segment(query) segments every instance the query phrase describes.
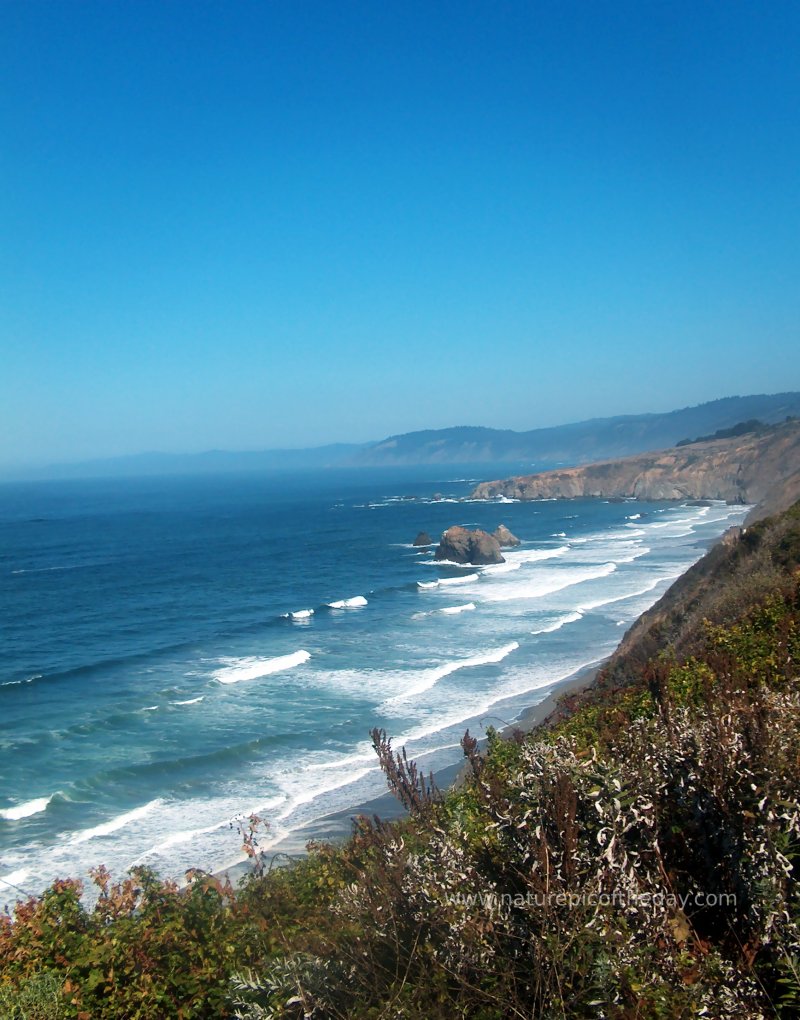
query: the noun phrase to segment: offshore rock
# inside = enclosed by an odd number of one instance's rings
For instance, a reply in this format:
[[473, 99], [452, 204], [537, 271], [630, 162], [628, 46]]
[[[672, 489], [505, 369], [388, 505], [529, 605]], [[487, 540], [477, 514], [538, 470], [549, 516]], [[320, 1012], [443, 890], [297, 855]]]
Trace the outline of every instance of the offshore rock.
[[521, 540], [510, 531], [504, 524], [500, 524], [492, 534], [501, 547], [514, 547], [521, 545]]
[[454, 526], [444, 532], [435, 553], [435, 560], [445, 560], [458, 563], [481, 564], [491, 564], [505, 562], [500, 550], [500, 546], [496, 538], [484, 531], [477, 529], [473, 531], [459, 526]]
[[420, 531], [414, 540], [413, 545], [416, 546], [428, 546], [434, 543], [430, 535], [425, 531]]

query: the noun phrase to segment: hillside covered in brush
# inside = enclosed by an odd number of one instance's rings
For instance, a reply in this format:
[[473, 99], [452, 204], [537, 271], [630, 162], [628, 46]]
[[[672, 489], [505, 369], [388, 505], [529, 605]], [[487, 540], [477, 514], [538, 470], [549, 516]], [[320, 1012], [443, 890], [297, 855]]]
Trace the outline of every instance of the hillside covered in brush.
[[[199, 873], [182, 892], [141, 871], [116, 886], [101, 872], [97, 907], [83, 907], [76, 882], [60, 882], [42, 897], [22, 904], [0, 924], [0, 1017], [155, 1018], [203, 1017], [436, 1020], [440, 1018], [727, 1018], [796, 1017], [800, 1012], [800, 558], [800, 503], [782, 514], [759, 522], [719, 544], [634, 626], [592, 689], [563, 703], [545, 727], [506, 740], [492, 733], [485, 753], [465, 734], [465, 781], [444, 796], [377, 730], [372, 737], [390, 787], [408, 808], [408, 817], [392, 824], [361, 817], [345, 846], [312, 846], [307, 859], [267, 872], [260, 866], [237, 891]], [[258, 822], [244, 832], [246, 848], [255, 854]]]

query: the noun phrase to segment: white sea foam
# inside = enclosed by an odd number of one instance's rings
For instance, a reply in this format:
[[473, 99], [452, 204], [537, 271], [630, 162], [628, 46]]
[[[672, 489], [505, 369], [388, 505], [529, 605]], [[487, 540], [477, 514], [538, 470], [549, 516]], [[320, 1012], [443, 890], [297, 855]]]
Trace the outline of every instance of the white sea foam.
[[[330, 783], [314, 787], [309, 787], [304, 771], [292, 778], [296, 781], [286, 786], [289, 802], [286, 807], [277, 817], [277, 821], [283, 821], [291, 815], [298, 807], [311, 802], [325, 794], [351, 784], [377, 770], [377, 765], [357, 771], [349, 772]], [[292, 797], [293, 787], [298, 790]]]
[[476, 572], [463, 576], [448, 578], [439, 578], [437, 583], [441, 586], [449, 586], [470, 583], [478, 580], [479, 576]]
[[590, 536], [590, 539], [598, 540], [602, 542], [609, 541], [620, 540], [627, 542], [633, 539], [645, 536], [647, 532], [644, 528], [636, 525], [626, 524], [624, 531], [612, 532], [605, 534], [601, 533], [596, 535]]
[[288, 614], [290, 619], [295, 620], [302, 620], [307, 619], [314, 615], [314, 609], [304, 609], [297, 611], [291, 612]]
[[521, 569], [522, 563], [520, 562], [507, 561], [503, 563], [493, 564], [482, 566], [481, 573], [485, 575], [493, 575], [509, 573]]
[[464, 563], [455, 561], [446, 560], [428, 559], [428, 560], [419, 560], [420, 565], [432, 566], [437, 567], [444, 566], [465, 569], [473, 569], [476, 565], [468, 562]]
[[141, 854], [135, 864], [152, 855], [158, 855], [171, 848], [182, 844], [194, 842], [197, 837], [221, 830], [230, 828], [237, 820], [257, 816], [266, 811], [270, 811], [277, 807], [284, 802], [285, 797], [277, 796], [250, 809], [239, 812], [232, 818], [226, 818], [210, 825], [198, 828], [183, 830], [172, 833], [163, 841]]
[[638, 520], [642, 517], [641, 513], [634, 513], [636, 514], [629, 515], [627, 516], [627, 520], [632, 521]]
[[298, 666], [308, 661], [311, 657], [309, 652], [302, 649], [290, 654], [267, 659], [255, 657], [246, 657], [232, 660], [228, 660], [228, 665], [214, 674], [216, 680], [223, 684], [234, 684], [242, 681], [255, 679]]
[[424, 671], [417, 675], [417, 679], [401, 693], [386, 700], [380, 708], [385, 709], [404, 701], [428, 690], [442, 679], [459, 670], [484, 665], [498, 663], [504, 659], [519, 647], [519, 643], [514, 641], [504, 646], [475, 655], [465, 659], [454, 660]]
[[148, 803], [114, 818], [109, 821], [88, 829], [78, 832], [71, 841], [73, 845], [81, 844], [98, 837], [106, 836], [142, 818], [162, 803], [161, 798], [156, 798]]
[[375, 762], [375, 752], [371, 742], [363, 741], [358, 746], [353, 754], [339, 755], [332, 759], [311, 762], [304, 767], [310, 772], [344, 767], [367, 762]]
[[564, 615], [560, 617], [548, 624], [531, 632], [532, 635], [537, 635], [551, 633], [558, 630], [572, 622], [576, 622], [583, 618], [583, 612], [576, 611]]
[[403, 746], [460, 725], [468, 719], [481, 716], [498, 703], [507, 698], [551, 687], [569, 677], [597, 663], [597, 659], [573, 662], [553, 672], [549, 670], [539, 677], [533, 677], [527, 669], [523, 671], [522, 681], [512, 679], [508, 684], [490, 691], [484, 691], [474, 699], [465, 699], [456, 712], [448, 715], [437, 714], [431, 723], [424, 723], [397, 736], [393, 742], [397, 746]]
[[488, 602], [502, 602], [537, 599], [585, 582], [607, 576], [617, 570], [617, 563], [609, 561], [598, 565], [567, 567], [567, 566], [517, 580], [514, 574], [514, 580], [507, 581], [500, 579], [482, 593]]
[[429, 582], [417, 581], [417, 587], [423, 590], [429, 590], [437, 588], [441, 586], [449, 586], [461, 584], [471, 583], [479, 579], [478, 573], [471, 573], [460, 577], [440, 578]]
[[657, 577], [641, 588], [634, 591], [605, 596], [595, 600], [583, 603], [578, 606], [578, 610], [584, 613], [601, 607], [630, 599], [647, 594], [657, 587], [664, 579], [663, 577]]
[[471, 602], [466, 604], [457, 606], [443, 608], [438, 611], [439, 613], [449, 615], [455, 615], [467, 611], [475, 610], [476, 606], [474, 602]]
[[30, 873], [30, 869], [21, 868], [0, 877], [0, 886], [11, 888], [21, 885], [27, 878]]
[[619, 564], [632, 562], [638, 558], [647, 554], [651, 551], [650, 547], [635, 543], [632, 547], [627, 550], [624, 556], [618, 555], [614, 556], [615, 561]]
[[368, 600], [363, 596], [358, 595], [353, 597], [335, 601], [327, 604], [329, 608], [336, 609], [354, 608], [366, 606], [368, 604]]
[[570, 545], [561, 545], [553, 548], [543, 549], [523, 549], [506, 551], [505, 555], [508, 562], [523, 564], [536, 563], [562, 557], [570, 551]]
[[171, 704], [178, 706], [195, 704], [203, 701], [205, 697], [201, 695], [192, 699], [185, 700], [179, 701], [173, 701]]
[[16, 805], [10, 808], [0, 809], [0, 818], [7, 820], [17, 820], [29, 817], [39, 813], [45, 811], [47, 807], [52, 799], [53, 795], [45, 797], [38, 798]]

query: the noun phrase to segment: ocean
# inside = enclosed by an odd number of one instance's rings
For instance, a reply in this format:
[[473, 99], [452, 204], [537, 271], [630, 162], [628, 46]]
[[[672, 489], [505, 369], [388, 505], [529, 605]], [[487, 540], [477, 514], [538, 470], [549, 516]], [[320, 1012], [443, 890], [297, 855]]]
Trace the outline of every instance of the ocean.
[[[0, 492], [0, 903], [40, 891], [57, 877], [84, 877], [102, 862], [118, 877], [140, 863], [179, 880], [190, 866], [216, 871], [242, 858], [232, 819], [254, 812], [268, 822], [263, 849], [324, 815], [354, 807], [386, 791], [368, 733], [381, 726], [427, 770], [442, 768], [460, 759], [459, 741], [466, 727], [476, 736], [512, 721], [562, 679], [611, 653], [630, 624], [728, 527], [742, 521], [746, 507], [591, 501], [475, 502], [467, 498], [477, 479], [447, 466], [434, 469], [323, 471], [314, 473], [5, 484]], [[411, 545], [419, 530], [436, 538], [453, 523], [493, 529], [502, 522], [524, 541], [500, 565], [472, 568], [434, 563], [432, 550]]]

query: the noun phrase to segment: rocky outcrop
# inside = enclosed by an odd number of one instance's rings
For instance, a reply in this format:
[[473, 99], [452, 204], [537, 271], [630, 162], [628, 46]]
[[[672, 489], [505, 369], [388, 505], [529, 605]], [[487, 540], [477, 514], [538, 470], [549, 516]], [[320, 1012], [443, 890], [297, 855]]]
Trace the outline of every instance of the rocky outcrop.
[[471, 530], [455, 525], [444, 532], [435, 553], [435, 559], [479, 565], [505, 562], [497, 539], [483, 530]]
[[521, 545], [521, 540], [510, 531], [504, 524], [500, 524], [495, 530], [492, 535], [497, 541], [501, 548], [505, 547], [509, 548]]
[[413, 545], [418, 547], [421, 546], [428, 546], [434, 543], [433, 542], [431, 537], [426, 531], [420, 531], [414, 540]]
[[500, 496], [524, 500], [589, 497], [661, 500], [712, 499], [736, 503], [768, 503], [772, 512], [791, 504], [800, 465], [800, 422], [792, 421], [771, 428], [763, 433], [705, 442], [617, 460], [482, 483], [471, 493], [471, 498], [488, 499]]

